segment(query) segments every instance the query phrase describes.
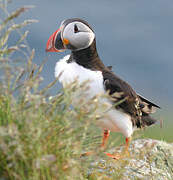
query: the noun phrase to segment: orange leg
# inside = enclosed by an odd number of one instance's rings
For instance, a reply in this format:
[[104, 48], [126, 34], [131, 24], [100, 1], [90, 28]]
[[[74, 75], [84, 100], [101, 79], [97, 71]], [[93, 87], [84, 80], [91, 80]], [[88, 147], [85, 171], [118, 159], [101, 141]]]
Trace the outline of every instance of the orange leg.
[[129, 149], [130, 144], [131, 140], [131, 137], [128, 137], [127, 139], [126, 137], [126, 141], [124, 153], [128, 156], [130, 156]]
[[105, 147], [106, 144], [108, 140], [110, 132], [109, 130], [104, 130], [102, 142], [101, 147]]
[[[102, 145], [101, 143], [101, 148], [104, 148], [109, 137], [110, 131], [108, 130], [104, 130], [103, 134]], [[82, 156], [80, 157], [85, 156], [86, 156], [94, 154], [94, 152], [90, 151], [91, 152], [86, 152], [80, 155]]]
[[127, 153], [130, 145], [131, 139], [131, 137], [127, 138], [126, 139], [125, 150]]
[[131, 156], [130, 155], [129, 151], [128, 151], [131, 139], [131, 137], [127, 138], [126, 137], [126, 142], [124, 151], [120, 154], [121, 153], [113, 153], [115, 154], [105, 153], [105, 154], [110, 157], [116, 160], [123, 158], [127, 156]]

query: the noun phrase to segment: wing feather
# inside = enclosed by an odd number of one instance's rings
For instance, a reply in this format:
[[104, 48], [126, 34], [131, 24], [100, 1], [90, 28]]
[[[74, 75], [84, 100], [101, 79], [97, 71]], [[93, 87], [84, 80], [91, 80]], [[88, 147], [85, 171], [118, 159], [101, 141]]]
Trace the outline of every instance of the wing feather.
[[[106, 91], [108, 91], [111, 96], [112, 97], [114, 102], [117, 102], [122, 100], [126, 97], [126, 101], [124, 101], [115, 108], [120, 108], [126, 113], [130, 114], [132, 117], [132, 119], [133, 125], [137, 125], [137, 127], [140, 127], [145, 126], [146, 122], [146, 119], [150, 119], [149, 120], [152, 118], [148, 115], [155, 112], [157, 108], [161, 108], [159, 106], [153, 103], [147, 99], [140, 95], [136, 94], [136, 93], [131, 87], [129, 84], [122, 80], [111, 71], [105, 71], [104, 73], [103, 71], [104, 82], [104, 86]], [[154, 121], [151, 122], [151, 123], [152, 124]]]
[[156, 112], [157, 108], [161, 108], [159, 106], [149, 100], [138, 94], [139, 99], [140, 97], [141, 103], [141, 109], [144, 114], [147, 113], [145, 114], [150, 114]]

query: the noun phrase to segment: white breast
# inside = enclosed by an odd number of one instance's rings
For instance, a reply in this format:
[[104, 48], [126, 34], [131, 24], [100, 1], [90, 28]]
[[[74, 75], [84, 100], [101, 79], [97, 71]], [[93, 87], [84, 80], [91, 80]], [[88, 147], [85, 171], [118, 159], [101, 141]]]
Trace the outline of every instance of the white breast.
[[[64, 87], [68, 84], [73, 82], [78, 79], [78, 83], [82, 83], [89, 80], [89, 84], [88, 97], [91, 98], [96, 95], [105, 93], [105, 91], [103, 85], [103, 76], [101, 71], [93, 71], [85, 68], [79, 65], [75, 62], [67, 63], [68, 58], [69, 60], [70, 55], [68, 55], [56, 63], [55, 72], [55, 77], [59, 77], [59, 81], [63, 84], [63, 88]], [[133, 132], [132, 124], [130, 116], [114, 108], [111, 109], [111, 110], [106, 113], [104, 118], [100, 120], [99, 124], [103, 129], [107, 129], [112, 131], [121, 132], [127, 137], [130, 137]], [[108, 100], [104, 98], [104, 101], [111, 104], [112, 103]]]
[[90, 87], [89, 90], [89, 94], [90, 98], [98, 94], [103, 93], [105, 92], [103, 86], [103, 79], [102, 72], [100, 71], [93, 71], [85, 68], [79, 65], [75, 62], [67, 63], [68, 58], [69, 60], [69, 55], [66, 56], [58, 62], [56, 63], [55, 72], [55, 77], [61, 76], [59, 77], [59, 81], [63, 84], [64, 88], [67, 84], [74, 82], [77, 79], [79, 84], [85, 82], [85, 81], [89, 81], [89, 83], [88, 83]]

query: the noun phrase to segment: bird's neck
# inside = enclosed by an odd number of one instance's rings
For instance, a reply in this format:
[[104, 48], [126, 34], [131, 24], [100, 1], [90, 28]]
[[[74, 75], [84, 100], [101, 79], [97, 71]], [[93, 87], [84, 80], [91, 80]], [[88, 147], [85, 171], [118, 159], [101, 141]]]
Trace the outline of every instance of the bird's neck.
[[99, 70], [104, 69], [105, 66], [104, 65], [100, 59], [98, 55], [96, 47], [96, 44], [95, 39], [93, 42], [88, 48], [76, 51], [72, 51], [71, 54], [71, 58], [69, 59], [71, 59], [80, 65], [86, 68], [94, 70]]

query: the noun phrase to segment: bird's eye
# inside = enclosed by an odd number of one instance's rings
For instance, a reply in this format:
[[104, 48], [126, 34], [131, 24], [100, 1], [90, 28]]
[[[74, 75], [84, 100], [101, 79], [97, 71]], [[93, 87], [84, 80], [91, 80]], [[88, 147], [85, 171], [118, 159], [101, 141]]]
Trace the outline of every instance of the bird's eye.
[[74, 33], [80, 32], [79, 31], [77, 25], [75, 23], [74, 28]]

